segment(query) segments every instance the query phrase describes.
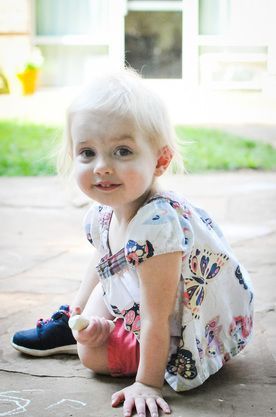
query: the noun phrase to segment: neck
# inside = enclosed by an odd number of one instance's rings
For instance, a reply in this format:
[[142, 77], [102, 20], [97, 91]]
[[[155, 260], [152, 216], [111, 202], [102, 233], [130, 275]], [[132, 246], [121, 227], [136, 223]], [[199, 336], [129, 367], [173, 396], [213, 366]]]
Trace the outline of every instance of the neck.
[[142, 207], [148, 199], [149, 200], [157, 191], [158, 193], [159, 189], [157, 186], [153, 186], [150, 190], [147, 191], [134, 202], [131, 203], [126, 206], [122, 207], [114, 207], [113, 209], [114, 215], [119, 225], [123, 226], [128, 224], [136, 214], [140, 207]]

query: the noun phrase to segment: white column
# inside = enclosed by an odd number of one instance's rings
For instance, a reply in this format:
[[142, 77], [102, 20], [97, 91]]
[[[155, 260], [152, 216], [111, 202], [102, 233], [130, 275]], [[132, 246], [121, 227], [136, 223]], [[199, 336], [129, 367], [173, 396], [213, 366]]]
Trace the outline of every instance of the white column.
[[191, 87], [198, 86], [199, 59], [198, 52], [198, 0], [183, 0], [183, 15], [182, 38], [182, 69], [183, 79], [184, 83]]
[[276, 4], [275, 0], [266, 0], [267, 13], [267, 17], [266, 22], [260, 22], [260, 24], [264, 26], [266, 30], [265, 31], [267, 39], [268, 48], [267, 63], [267, 73], [263, 81], [263, 93], [268, 96], [276, 100], [276, 27], [275, 23], [276, 9]]
[[110, 35], [109, 44], [109, 56], [110, 62], [113, 68], [120, 68], [124, 66], [125, 58], [125, 18], [127, 7], [127, 0], [109, 0], [109, 25], [110, 29], [109, 31]]

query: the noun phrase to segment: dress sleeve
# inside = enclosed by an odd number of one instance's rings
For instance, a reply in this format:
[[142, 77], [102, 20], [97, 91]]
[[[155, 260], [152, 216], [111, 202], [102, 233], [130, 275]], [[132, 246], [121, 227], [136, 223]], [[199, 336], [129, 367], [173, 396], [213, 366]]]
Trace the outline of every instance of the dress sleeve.
[[98, 248], [100, 244], [99, 220], [99, 218], [100, 206], [99, 206], [95, 204], [94, 205], [90, 207], [90, 208], [84, 217], [83, 222], [83, 228], [88, 241], [95, 247]]
[[125, 256], [127, 261], [132, 267], [136, 267], [145, 260], [153, 256], [180, 251], [184, 254], [188, 253], [193, 243], [193, 232], [192, 227], [188, 218], [181, 214], [181, 210], [173, 208], [167, 200], [154, 200], [140, 209], [130, 223], [127, 232], [127, 240], [125, 246]]

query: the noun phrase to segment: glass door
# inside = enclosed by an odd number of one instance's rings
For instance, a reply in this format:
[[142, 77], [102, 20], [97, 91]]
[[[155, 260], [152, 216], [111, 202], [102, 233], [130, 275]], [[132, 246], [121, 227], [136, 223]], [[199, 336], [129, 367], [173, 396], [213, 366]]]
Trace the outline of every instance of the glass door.
[[125, 55], [126, 63], [137, 70], [146, 78], [154, 78], [177, 79], [182, 78], [182, 1], [130, 1], [128, 3], [128, 11], [125, 18]]

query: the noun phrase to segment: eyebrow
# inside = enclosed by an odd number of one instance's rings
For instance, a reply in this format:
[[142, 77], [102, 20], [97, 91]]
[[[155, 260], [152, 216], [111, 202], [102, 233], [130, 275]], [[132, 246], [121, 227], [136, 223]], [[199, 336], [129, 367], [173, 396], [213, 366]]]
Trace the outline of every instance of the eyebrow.
[[135, 140], [133, 136], [130, 134], [123, 134], [123, 135], [116, 137], [112, 138], [111, 141], [116, 142], [120, 141], [129, 140], [133, 141]]
[[[125, 141], [129, 140], [134, 142], [135, 141], [134, 137], [130, 134], [124, 134], [113, 138], [111, 138], [111, 142], [116, 142]], [[89, 140], [83, 139], [78, 142], [78, 144], [85, 144], [89, 142]]]

